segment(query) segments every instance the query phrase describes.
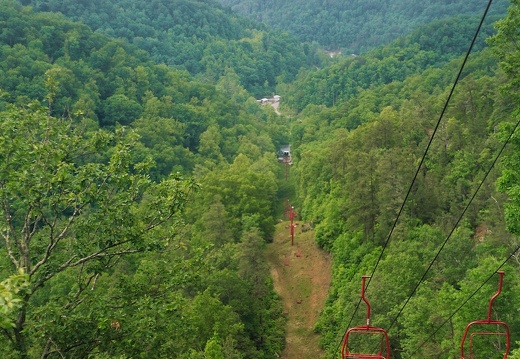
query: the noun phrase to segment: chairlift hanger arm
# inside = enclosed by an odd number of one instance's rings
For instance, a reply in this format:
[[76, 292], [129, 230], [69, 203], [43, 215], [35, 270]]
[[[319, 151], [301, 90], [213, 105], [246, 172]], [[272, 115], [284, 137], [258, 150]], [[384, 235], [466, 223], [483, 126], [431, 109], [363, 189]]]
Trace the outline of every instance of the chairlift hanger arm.
[[[492, 296], [489, 302], [487, 319], [472, 321], [467, 325], [462, 338], [461, 343], [461, 359], [465, 359], [465, 342], [471, 327], [479, 325], [483, 326], [486, 325], [493, 325], [497, 330], [501, 327], [504, 331], [497, 331], [493, 334], [500, 335], [504, 335], [506, 340], [505, 347], [505, 352], [503, 358], [507, 359], [510, 349], [510, 331], [507, 323], [500, 321], [491, 319], [492, 312], [492, 308], [494, 300], [501, 294], [504, 274], [504, 271], [498, 271], [499, 277], [498, 289], [496, 293]], [[490, 335], [490, 332], [475, 332], [470, 335], [470, 358], [473, 358], [472, 347], [472, 340], [475, 335]]]

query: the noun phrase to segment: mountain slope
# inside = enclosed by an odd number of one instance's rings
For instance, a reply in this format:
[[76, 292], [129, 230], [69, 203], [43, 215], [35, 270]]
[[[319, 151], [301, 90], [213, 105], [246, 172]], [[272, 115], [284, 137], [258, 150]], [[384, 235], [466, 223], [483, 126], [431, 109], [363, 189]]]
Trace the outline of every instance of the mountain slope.
[[[194, 359], [226, 357], [260, 359], [272, 359], [283, 350], [284, 332], [282, 308], [269, 280], [269, 271], [260, 253], [274, 230], [275, 177], [280, 170], [276, 160], [273, 138], [284, 139], [286, 126], [282, 117], [262, 107], [239, 85], [236, 74], [229, 73], [215, 85], [195, 79], [186, 72], [153, 62], [149, 54], [124, 40], [111, 38], [56, 13], [36, 12], [11, 0], [0, 0], [0, 133], [3, 164], [1, 193], [3, 226], [16, 236], [31, 227], [24, 243], [24, 260], [13, 259], [21, 247], [9, 252], [9, 234], [0, 237], [0, 357], [12, 359], [52, 357], [83, 358], [140, 358]], [[4, 315], [4, 285], [17, 280], [17, 263], [31, 265], [30, 292], [8, 289], [17, 304]], [[184, 187], [191, 199], [186, 202], [171, 195], [181, 174], [186, 177], [196, 177], [197, 186]], [[108, 204], [133, 203], [102, 215]], [[184, 209], [175, 219], [170, 217], [169, 210]], [[170, 218], [167, 226], [156, 225]], [[83, 219], [71, 219], [79, 212]], [[159, 186], [147, 187], [151, 180]], [[136, 246], [129, 246], [137, 236]], [[107, 254], [107, 248], [118, 253]], [[151, 230], [146, 235], [141, 227]]]
[[23, 0], [22, 4], [32, 6], [35, 11], [44, 12], [59, 12], [70, 19], [83, 22], [97, 32], [118, 38], [122, 38], [148, 52], [156, 62], [163, 63], [176, 68], [188, 70], [192, 74], [197, 74], [205, 80], [216, 81], [231, 70], [239, 76], [242, 86], [258, 97], [263, 97], [273, 92], [279, 75], [285, 81], [290, 81], [302, 67], [309, 66], [315, 59], [308, 47], [304, 48], [295, 38], [286, 33], [271, 32], [264, 26], [232, 13], [229, 9], [222, 8], [218, 3], [211, 1], [187, 0], [156, 0], [152, 1], [134, 0], [116, 0], [107, 2], [36, 0]]
[[[330, 49], [344, 49], [344, 53], [360, 53], [386, 43], [410, 32], [420, 25], [444, 18], [462, 15], [482, 15], [488, 1], [480, 0], [439, 0], [428, 2], [409, 0], [352, 0], [348, 1], [330, 0], [289, 0], [285, 1], [265, 0], [218, 0], [223, 4], [230, 7], [237, 12], [261, 21], [275, 28], [294, 33], [303, 41], [315, 41]], [[503, 15], [508, 4], [508, 0], [499, 0], [494, 3], [490, 13]]]

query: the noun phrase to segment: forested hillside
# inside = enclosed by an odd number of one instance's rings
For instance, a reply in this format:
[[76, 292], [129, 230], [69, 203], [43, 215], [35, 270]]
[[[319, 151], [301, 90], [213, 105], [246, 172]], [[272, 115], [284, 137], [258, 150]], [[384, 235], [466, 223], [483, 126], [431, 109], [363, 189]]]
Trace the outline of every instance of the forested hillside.
[[117, 38], [122, 38], [151, 54], [154, 61], [186, 70], [205, 81], [215, 81], [231, 71], [238, 75], [241, 85], [258, 98], [272, 95], [278, 77], [285, 82], [292, 80], [300, 68], [320, 64], [315, 49], [299, 43], [294, 36], [280, 32], [268, 32], [264, 26], [235, 15], [212, 1], [175, 0], [169, 1], [147, 1], [119, 0], [99, 2], [95, 1], [83, 1], [23, 0], [22, 4], [32, 6], [35, 11], [59, 12], [73, 20], [83, 22], [93, 30]]
[[[402, 81], [409, 77], [419, 74], [427, 68], [443, 68], [449, 61], [462, 55], [468, 50], [469, 44], [478, 25], [479, 19], [458, 17], [434, 22], [423, 26], [407, 36], [370, 51], [363, 55], [346, 57], [318, 71], [306, 70], [301, 70], [295, 81], [287, 85], [281, 83], [280, 87], [284, 94], [284, 104], [293, 109], [300, 111], [309, 104], [330, 106], [337, 105], [342, 106], [353, 100], [357, 101], [359, 94], [369, 88]], [[487, 47], [486, 39], [494, 33], [493, 22], [487, 17], [473, 47], [473, 51], [477, 52]], [[365, 121], [358, 113], [352, 113], [352, 124], [347, 124], [348, 128]]]
[[[217, 0], [238, 13], [246, 15], [253, 19], [263, 22], [277, 29], [290, 32], [298, 36], [301, 41], [316, 42], [329, 50], [342, 50], [346, 54], [359, 54], [408, 34], [420, 26], [438, 20], [460, 16], [471, 16], [480, 15], [487, 2], [482, 0], [440, 0], [430, 1], [398, 0], [351, 0], [347, 1], [333, 0], [288, 0], [284, 1], [266, 0]], [[508, 4], [508, 0], [495, 0], [491, 15], [502, 16]]]
[[8, 0], [0, 1], [0, 89], [0, 135], [1, 147], [0, 191], [2, 234], [0, 264], [0, 358], [128, 358], [132, 357], [175, 358], [272, 358], [282, 351], [284, 336], [284, 318], [263, 257], [263, 245], [272, 238], [280, 169], [276, 161], [276, 147], [288, 140], [283, 118], [260, 106], [240, 84], [238, 76], [231, 70], [214, 84], [195, 80], [190, 74], [154, 62], [151, 55], [122, 40], [110, 38], [55, 13], [39, 13]]
[[[455, 358], [460, 356], [460, 342], [466, 323], [486, 316], [488, 301], [497, 288], [497, 269], [506, 271], [503, 291], [494, 303], [492, 317], [509, 323], [514, 359], [520, 358], [520, 320], [516, 314], [520, 304], [519, 232], [519, 138], [515, 132], [518, 121], [518, 29], [520, 2], [514, 0], [509, 17], [492, 26], [504, 3], [494, 3], [464, 68], [457, 77], [479, 19], [461, 14], [484, 11], [473, 2], [449, 2], [459, 16], [428, 24], [394, 42], [362, 54], [322, 62], [312, 46], [300, 44], [288, 35], [271, 32], [208, 1], [156, 1], [120, 0], [111, 2], [0, 0], [0, 262], [0, 357], [9, 359], [56, 358], [87, 358], [272, 359], [280, 356], [284, 345], [285, 316], [269, 275], [264, 249], [273, 237], [276, 220], [289, 193], [306, 228], [312, 228], [318, 244], [332, 254], [332, 281], [328, 299], [316, 329], [328, 358], [340, 358], [341, 339], [348, 326], [365, 324], [365, 311], [359, 300], [361, 275], [372, 275], [366, 294], [372, 305], [372, 324], [389, 330], [393, 358]], [[503, 358], [504, 335], [491, 335], [475, 347], [487, 358]], [[281, 145], [291, 144], [292, 164], [287, 181], [275, 155]], [[261, 106], [254, 98], [276, 90], [281, 95], [280, 116], [270, 106]], [[367, 16], [392, 4], [384, 1], [358, 4]], [[426, 11], [408, 3], [419, 23]], [[368, 31], [383, 24], [364, 19]], [[314, 9], [329, 8], [330, 2], [323, 2]], [[441, 9], [424, 4], [430, 13]], [[384, 11], [390, 25], [393, 13]]]
[[[366, 294], [372, 303], [371, 325], [388, 329], [391, 340], [392, 358], [454, 358], [460, 356], [460, 343], [465, 326], [472, 320], [485, 319], [490, 297], [497, 291], [498, 280], [497, 269], [506, 271], [503, 291], [493, 304], [492, 319], [507, 321], [511, 329], [513, 343], [518, 342], [520, 325], [516, 313], [519, 295], [518, 233], [518, 135], [511, 136], [518, 122], [518, 93], [517, 4], [508, 19], [497, 24], [500, 32], [489, 41], [494, 47], [471, 53], [453, 93], [449, 96], [464, 59], [461, 55], [443, 65], [441, 45], [426, 54], [421, 43], [426, 37], [413, 36], [401, 42], [375, 50], [366, 56], [343, 60], [329, 68], [303, 75], [293, 84], [286, 97], [291, 104], [301, 111], [291, 129], [294, 161], [293, 173], [303, 218], [314, 225], [317, 242], [332, 252], [333, 262], [332, 284], [328, 302], [317, 328], [330, 359], [339, 357], [343, 335], [349, 327], [365, 324], [366, 308], [360, 298], [361, 275], [372, 275]], [[488, 349], [476, 346], [485, 358], [502, 358], [505, 342], [494, 336], [487, 343]], [[427, 34], [434, 38], [443, 38], [440, 31]]]

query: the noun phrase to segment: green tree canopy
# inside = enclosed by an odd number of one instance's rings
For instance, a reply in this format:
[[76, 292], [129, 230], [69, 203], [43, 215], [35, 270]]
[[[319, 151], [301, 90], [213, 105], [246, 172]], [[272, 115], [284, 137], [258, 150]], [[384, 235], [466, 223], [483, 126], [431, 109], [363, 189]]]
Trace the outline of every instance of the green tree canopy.
[[91, 293], [86, 286], [114, 265], [120, 257], [164, 245], [168, 234], [158, 230], [163, 226], [172, 225], [171, 221], [182, 209], [193, 186], [192, 181], [171, 177], [159, 183], [153, 183], [146, 174], [150, 164], [133, 162], [132, 150], [137, 140], [135, 133], [121, 128], [113, 134], [103, 131], [84, 134], [69, 122], [48, 116], [46, 109], [33, 104], [25, 108], [11, 107], [0, 113], [0, 141], [3, 161], [0, 170], [0, 192], [2, 232], [2, 247], [11, 269], [1, 273], [10, 275], [20, 271], [28, 276], [30, 284], [22, 297], [13, 327], [3, 331], [11, 340], [13, 350], [26, 358], [29, 349], [39, 345], [44, 348], [46, 343], [36, 343], [37, 339], [28, 335], [32, 331], [33, 299], [44, 286], [49, 285], [61, 272], [78, 271], [76, 301], [80, 302]]

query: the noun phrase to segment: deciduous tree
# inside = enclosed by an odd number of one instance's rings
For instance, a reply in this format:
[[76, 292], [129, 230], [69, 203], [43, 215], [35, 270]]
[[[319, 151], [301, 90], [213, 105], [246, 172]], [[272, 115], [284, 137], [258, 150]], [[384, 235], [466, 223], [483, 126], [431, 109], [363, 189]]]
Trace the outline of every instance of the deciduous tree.
[[0, 225], [2, 229], [0, 240], [3, 255], [9, 259], [10, 269], [0, 271], [4, 278], [20, 272], [28, 276], [29, 284], [23, 295], [12, 327], [2, 331], [14, 352], [18, 353], [20, 358], [27, 358], [29, 350], [46, 347], [45, 340], [53, 341], [48, 337], [30, 337], [33, 320], [32, 299], [42, 287], [50, 284], [61, 273], [73, 270], [77, 275], [76, 294], [68, 309], [79, 305], [95, 286], [96, 279], [123, 256], [161, 246], [168, 234], [158, 230], [181, 211], [193, 186], [191, 181], [171, 177], [159, 183], [153, 183], [146, 174], [150, 163], [135, 163], [132, 159], [132, 149], [139, 139], [134, 132], [121, 128], [114, 133], [100, 131], [85, 135], [70, 122], [50, 117], [45, 108], [32, 104], [24, 108], [11, 107], [0, 113], [0, 155], [3, 159], [0, 165]]

